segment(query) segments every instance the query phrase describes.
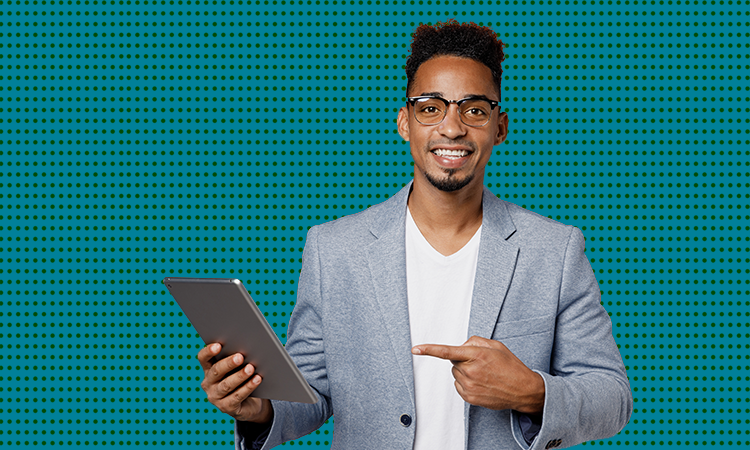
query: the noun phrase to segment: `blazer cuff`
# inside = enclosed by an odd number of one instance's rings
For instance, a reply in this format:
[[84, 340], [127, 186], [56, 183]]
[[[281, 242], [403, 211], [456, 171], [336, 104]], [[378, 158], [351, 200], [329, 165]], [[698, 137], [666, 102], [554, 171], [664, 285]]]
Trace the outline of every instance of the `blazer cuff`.
[[235, 450], [267, 450], [282, 444], [281, 435], [281, 416], [284, 414], [285, 402], [280, 402], [276, 400], [271, 400], [271, 404], [274, 412], [272, 421], [267, 424], [259, 424], [235, 421]]
[[261, 450], [267, 439], [273, 423], [259, 424], [249, 422], [235, 421], [235, 447], [239, 450]]
[[551, 394], [548, 379], [551, 375], [537, 370], [532, 370], [542, 376], [545, 386], [545, 395], [543, 411], [541, 417], [536, 417], [533, 419], [528, 415], [511, 410], [510, 421], [511, 419], [511, 430], [513, 437], [522, 449], [527, 450], [545, 449], [545, 443], [539, 444], [540, 433], [546, 435], [550, 425], [550, 421], [554, 422], [553, 418], [549, 417], [550, 409]]
[[532, 416], [522, 413], [518, 413], [518, 417], [520, 429], [524, 440], [525, 440], [526, 444], [530, 446], [537, 435], [538, 434], [542, 424], [542, 417], [538, 416]]

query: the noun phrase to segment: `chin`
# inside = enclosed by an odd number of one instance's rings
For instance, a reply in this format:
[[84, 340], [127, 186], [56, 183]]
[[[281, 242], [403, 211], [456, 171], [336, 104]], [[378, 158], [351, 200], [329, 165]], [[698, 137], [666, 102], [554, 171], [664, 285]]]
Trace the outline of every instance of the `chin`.
[[425, 172], [425, 177], [432, 186], [443, 192], [454, 192], [460, 190], [469, 184], [473, 180], [474, 176], [473, 174], [467, 176], [459, 179], [453, 176], [456, 171], [448, 170], [447, 173], [447, 177], [443, 178], [437, 178]]

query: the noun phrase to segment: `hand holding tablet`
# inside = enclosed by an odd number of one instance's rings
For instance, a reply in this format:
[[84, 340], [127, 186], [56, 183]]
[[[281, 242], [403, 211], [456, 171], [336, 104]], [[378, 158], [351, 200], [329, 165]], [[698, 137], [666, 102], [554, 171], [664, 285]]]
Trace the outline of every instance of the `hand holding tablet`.
[[266, 422], [271, 420], [273, 412], [268, 399], [313, 403], [317, 402], [317, 394], [308, 384], [239, 280], [224, 279], [164, 278], [164, 283], [207, 346], [197, 354], [205, 375], [202, 385], [211, 403], [238, 420], [254, 422]]
[[262, 377], [255, 373], [255, 369], [251, 364], [247, 364], [235, 373], [229, 374], [235, 369], [242, 366], [244, 359], [240, 353], [225, 358], [215, 363], [210, 362], [221, 350], [221, 345], [217, 343], [206, 345], [198, 354], [198, 359], [204, 371], [204, 379], [201, 386], [206, 393], [209, 401], [223, 412], [240, 421], [260, 423], [269, 423], [273, 417], [273, 410], [269, 400], [250, 396], [262, 381]]

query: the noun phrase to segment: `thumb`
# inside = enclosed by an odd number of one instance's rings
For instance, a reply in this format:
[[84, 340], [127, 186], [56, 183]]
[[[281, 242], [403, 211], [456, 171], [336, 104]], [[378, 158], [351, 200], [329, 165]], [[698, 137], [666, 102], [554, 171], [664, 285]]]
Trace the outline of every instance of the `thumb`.
[[497, 342], [492, 340], [481, 337], [475, 335], [469, 338], [462, 346], [472, 346], [476, 347], [495, 348], [493, 344]]

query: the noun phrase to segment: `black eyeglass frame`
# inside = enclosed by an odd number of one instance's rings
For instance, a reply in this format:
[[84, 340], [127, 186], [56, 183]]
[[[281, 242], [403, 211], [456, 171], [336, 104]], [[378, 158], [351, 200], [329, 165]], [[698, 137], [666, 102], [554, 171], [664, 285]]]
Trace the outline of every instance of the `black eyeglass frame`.
[[[422, 99], [434, 99], [442, 101], [445, 105], [445, 112], [442, 119], [438, 122], [433, 124], [425, 124], [418, 120], [415, 109], [413, 114], [416, 120], [421, 124], [427, 126], [433, 126], [442, 123], [447, 115], [448, 109], [450, 104], [456, 104], [459, 109], [459, 115], [461, 122], [468, 126], [475, 128], [479, 128], [483, 127], [489, 123], [493, 109], [501, 104], [500, 102], [488, 99], [488, 98], [474, 96], [456, 100], [448, 100], [441, 97], [433, 96], [417, 96], [413, 97], [406, 97], [407, 103], [411, 105], [413, 109], [416, 102]], [[490, 105], [490, 114], [486, 122], [481, 125], [472, 125], [465, 122], [463, 114], [461, 114], [461, 104], [470, 100], [482, 100], [488, 102]]]

